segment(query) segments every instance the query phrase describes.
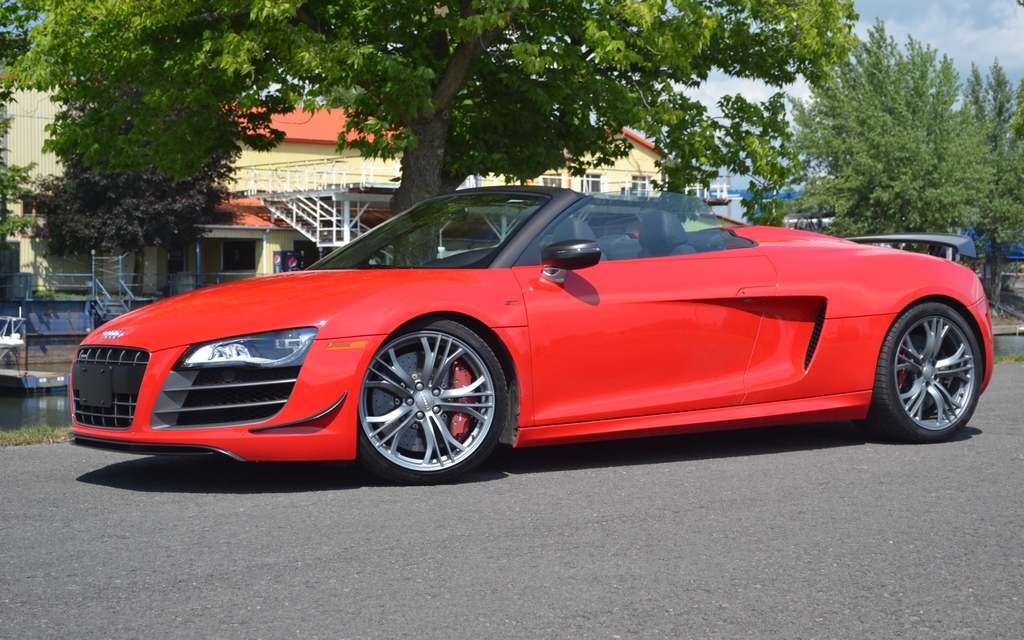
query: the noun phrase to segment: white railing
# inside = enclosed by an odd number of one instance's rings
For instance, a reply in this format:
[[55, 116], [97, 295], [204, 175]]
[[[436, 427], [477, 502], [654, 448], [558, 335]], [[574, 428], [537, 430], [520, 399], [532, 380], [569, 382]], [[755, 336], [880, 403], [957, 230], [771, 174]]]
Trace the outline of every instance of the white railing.
[[279, 217], [287, 222], [290, 226], [321, 247], [335, 247], [344, 245], [371, 228], [360, 219], [370, 204], [356, 205], [353, 212], [353, 201], [335, 200], [329, 195], [320, 196], [301, 192], [286, 194], [265, 194], [260, 196], [261, 201]]
[[[359, 220], [367, 205], [352, 215], [349, 205], [359, 200], [357, 195], [347, 203], [348, 198], [338, 198], [338, 192], [347, 192], [353, 187], [385, 186], [395, 188], [400, 177], [400, 166], [396, 163], [388, 163], [356, 157], [327, 158], [241, 167], [236, 172], [236, 190], [258, 198], [291, 226], [322, 248], [344, 245], [370, 228]], [[602, 168], [591, 171], [585, 177], [573, 176], [567, 171], [547, 174], [531, 181], [532, 184], [568, 188], [583, 192], [628, 193], [649, 191], [652, 181], [661, 178], [656, 172], [633, 169]], [[461, 187], [502, 186], [508, 184], [503, 176], [470, 176]]]
[[707, 185], [690, 185], [685, 188], [685, 194], [692, 194], [700, 198], [722, 200], [729, 200], [738, 201], [742, 199], [738, 194], [730, 193], [731, 186], [729, 176], [721, 176], [713, 182]]
[[364, 187], [377, 184], [393, 184], [395, 179], [400, 177], [400, 167], [395, 163], [388, 163], [356, 157], [343, 157], [249, 166], [237, 168], [235, 176], [236, 189], [252, 196], [268, 193], [289, 193], [331, 190], [356, 186]]

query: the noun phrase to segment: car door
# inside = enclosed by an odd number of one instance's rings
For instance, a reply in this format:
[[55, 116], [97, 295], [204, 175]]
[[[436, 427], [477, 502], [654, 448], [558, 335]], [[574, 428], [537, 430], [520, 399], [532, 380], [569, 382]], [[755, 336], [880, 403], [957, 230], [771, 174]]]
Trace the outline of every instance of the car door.
[[531, 339], [534, 400], [534, 425], [544, 425], [712, 408], [740, 404], [744, 395], [744, 374], [752, 353], [766, 299], [774, 295], [776, 280], [774, 268], [755, 246], [704, 253], [603, 261], [593, 267], [567, 272], [562, 285], [545, 280], [537, 264], [512, 268], [523, 290]]

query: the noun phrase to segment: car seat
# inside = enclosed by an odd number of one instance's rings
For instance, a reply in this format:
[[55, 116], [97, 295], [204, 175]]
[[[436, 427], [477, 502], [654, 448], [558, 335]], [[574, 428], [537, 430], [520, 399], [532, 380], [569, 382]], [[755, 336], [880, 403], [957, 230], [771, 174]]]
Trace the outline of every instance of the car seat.
[[688, 244], [687, 235], [680, 221], [674, 215], [662, 210], [654, 210], [646, 214], [642, 220], [639, 232], [639, 243], [641, 247], [640, 257], [657, 257], [695, 253], [695, 248]]

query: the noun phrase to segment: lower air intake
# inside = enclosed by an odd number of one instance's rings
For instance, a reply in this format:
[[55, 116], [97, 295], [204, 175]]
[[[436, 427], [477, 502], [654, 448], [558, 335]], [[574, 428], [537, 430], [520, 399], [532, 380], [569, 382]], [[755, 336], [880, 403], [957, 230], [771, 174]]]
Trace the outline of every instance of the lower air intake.
[[167, 379], [155, 405], [151, 423], [154, 428], [199, 428], [261, 422], [277, 414], [287, 402], [297, 380], [301, 367], [288, 367], [263, 369], [242, 367], [219, 367], [198, 370], [172, 371]]

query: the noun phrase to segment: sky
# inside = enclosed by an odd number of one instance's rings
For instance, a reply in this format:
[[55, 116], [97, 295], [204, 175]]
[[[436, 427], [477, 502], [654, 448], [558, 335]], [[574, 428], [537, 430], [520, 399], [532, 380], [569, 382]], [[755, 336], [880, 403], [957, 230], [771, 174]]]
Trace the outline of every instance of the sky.
[[[869, 30], [879, 18], [885, 25], [887, 34], [903, 46], [909, 36], [950, 57], [963, 82], [970, 74], [972, 61], [985, 73], [997, 58], [1015, 87], [1024, 75], [1024, 9], [1013, 0], [855, 0], [855, 9], [861, 15], [854, 30], [858, 37], [865, 39]], [[732, 79], [719, 75], [710, 77], [706, 84], [692, 94], [716, 113], [714, 106], [721, 96], [738, 93], [752, 99], [765, 99], [776, 90], [754, 82]], [[786, 88], [786, 93], [804, 99], [810, 94], [806, 84], [800, 83]], [[733, 188], [742, 188], [747, 180], [733, 180]]]

